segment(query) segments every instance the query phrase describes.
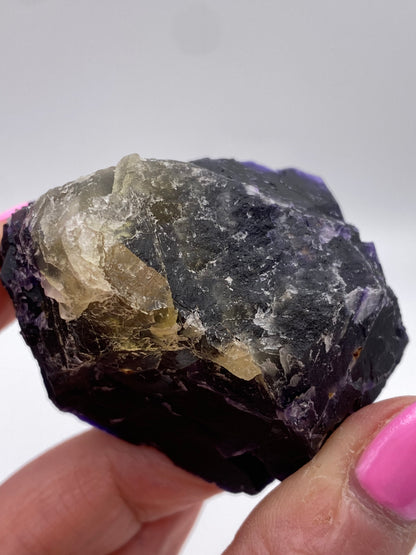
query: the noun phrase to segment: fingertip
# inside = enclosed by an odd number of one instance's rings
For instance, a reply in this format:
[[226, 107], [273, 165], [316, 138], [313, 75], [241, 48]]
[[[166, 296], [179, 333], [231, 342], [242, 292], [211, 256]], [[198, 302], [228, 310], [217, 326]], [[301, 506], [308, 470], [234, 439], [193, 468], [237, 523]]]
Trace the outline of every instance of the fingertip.
[[355, 473], [360, 486], [371, 498], [382, 506], [392, 511], [402, 519], [412, 521], [416, 520], [416, 403], [413, 402], [398, 413], [389, 421], [383, 427], [366, 447], [359, 459], [355, 469]]
[[[243, 555], [254, 552], [264, 554], [271, 552], [278, 554], [303, 552], [320, 553], [338, 553], [402, 555], [408, 554], [416, 539], [416, 522], [405, 518], [404, 510], [413, 514], [413, 501], [416, 495], [416, 468], [414, 464], [416, 448], [416, 412], [415, 397], [402, 397], [381, 402], [367, 407], [348, 418], [329, 439], [315, 458], [296, 473], [280, 484], [251, 514], [237, 535], [226, 555]], [[407, 431], [399, 433], [400, 441], [389, 445], [383, 459], [377, 463], [381, 466], [375, 473], [368, 463], [368, 459], [374, 458], [372, 454], [377, 437], [386, 435], [386, 429], [397, 428], [397, 418], [401, 428], [405, 427]], [[386, 490], [393, 507], [376, 497], [363, 478], [364, 473], [359, 471], [362, 457], [367, 457], [365, 478], [372, 480], [375, 474], [378, 481], [375, 488], [377, 494]], [[402, 443], [410, 439], [412, 445], [405, 448]], [[396, 467], [391, 466], [393, 459], [398, 461]]]

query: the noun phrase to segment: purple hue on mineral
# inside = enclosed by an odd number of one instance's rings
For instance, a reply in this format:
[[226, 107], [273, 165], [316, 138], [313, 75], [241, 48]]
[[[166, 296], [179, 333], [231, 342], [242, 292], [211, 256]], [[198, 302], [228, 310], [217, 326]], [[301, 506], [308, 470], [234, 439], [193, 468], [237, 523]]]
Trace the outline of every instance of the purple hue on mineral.
[[243, 162], [243, 165], [248, 168], [258, 172], [271, 172], [274, 171], [267, 167], [262, 165], [255, 162], [250, 161], [247, 161]]
[[38, 360], [49, 395], [58, 407], [132, 443], [153, 445], [168, 455], [175, 463], [230, 491], [256, 493], [274, 478], [284, 478], [308, 461], [345, 417], [375, 399], [402, 356], [407, 340], [395, 295], [386, 284], [373, 244], [361, 242], [357, 229], [345, 222], [338, 205], [321, 180], [293, 169], [274, 172], [256, 164], [206, 159], [187, 163], [141, 159], [138, 155], [129, 155], [117, 165], [48, 192], [36, 202], [13, 215], [5, 230], [2, 246], [2, 280], [14, 302], [23, 335]]

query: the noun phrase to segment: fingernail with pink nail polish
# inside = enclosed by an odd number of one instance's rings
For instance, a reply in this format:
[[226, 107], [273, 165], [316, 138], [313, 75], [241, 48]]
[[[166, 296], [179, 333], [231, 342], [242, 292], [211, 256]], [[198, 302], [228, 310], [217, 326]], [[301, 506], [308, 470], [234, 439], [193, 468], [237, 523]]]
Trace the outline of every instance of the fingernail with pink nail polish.
[[374, 500], [393, 511], [401, 517], [407, 520], [416, 520], [416, 402], [402, 411], [388, 423], [367, 447], [360, 459], [356, 468], [356, 475], [361, 486]]
[[1, 222], [8, 220], [11, 215], [22, 208], [28, 205], [28, 203], [23, 203], [12, 208], [1, 214], [0, 215], [0, 221], [3, 221]]

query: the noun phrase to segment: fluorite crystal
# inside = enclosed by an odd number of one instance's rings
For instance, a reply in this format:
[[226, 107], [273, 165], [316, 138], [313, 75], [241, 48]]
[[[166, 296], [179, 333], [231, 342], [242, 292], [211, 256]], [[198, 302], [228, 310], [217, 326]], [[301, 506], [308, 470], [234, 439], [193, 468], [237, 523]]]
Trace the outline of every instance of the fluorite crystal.
[[16, 213], [5, 228], [1, 277], [14, 302], [22, 332], [39, 363], [49, 395], [56, 405], [132, 443], [154, 445], [180, 466], [234, 492], [256, 493], [274, 478], [285, 478], [313, 456], [331, 431], [349, 414], [375, 399], [401, 357], [407, 341], [395, 296], [385, 281], [373, 244], [361, 242], [356, 228], [345, 223], [337, 203], [321, 180], [296, 170], [274, 172], [252, 163], [205, 159], [187, 163], [143, 159], [130, 154], [117, 165], [47, 192], [36, 202]]

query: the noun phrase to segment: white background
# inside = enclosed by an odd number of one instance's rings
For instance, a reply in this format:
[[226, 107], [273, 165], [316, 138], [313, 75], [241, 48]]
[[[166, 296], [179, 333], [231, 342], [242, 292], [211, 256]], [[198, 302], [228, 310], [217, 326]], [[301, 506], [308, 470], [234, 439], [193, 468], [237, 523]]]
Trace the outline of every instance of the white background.
[[[323, 177], [338, 199], [348, 221], [358, 226], [364, 240], [374, 240], [389, 283], [399, 297], [410, 338], [416, 336], [415, 247], [416, 78], [414, 57], [416, 50], [416, 3], [412, 1], [350, 0], [346, 2], [327, 0], [213, 0], [209, 2], [154, 0], [0, 0], [0, 212], [22, 201], [33, 199], [49, 188], [113, 163], [129, 152], [139, 152], [142, 156], [188, 160], [200, 156], [248, 158], [275, 168], [294, 166]], [[0, 336], [0, 429], [1, 433], [0, 480], [45, 449], [86, 427], [72, 417], [58, 412], [46, 398], [37, 367], [20, 339], [16, 323]], [[218, 555], [231, 539], [245, 516], [258, 499], [225, 494], [208, 503], [183, 555]], [[415, 346], [410, 343], [404, 359], [384, 391], [382, 398], [416, 392]]]

